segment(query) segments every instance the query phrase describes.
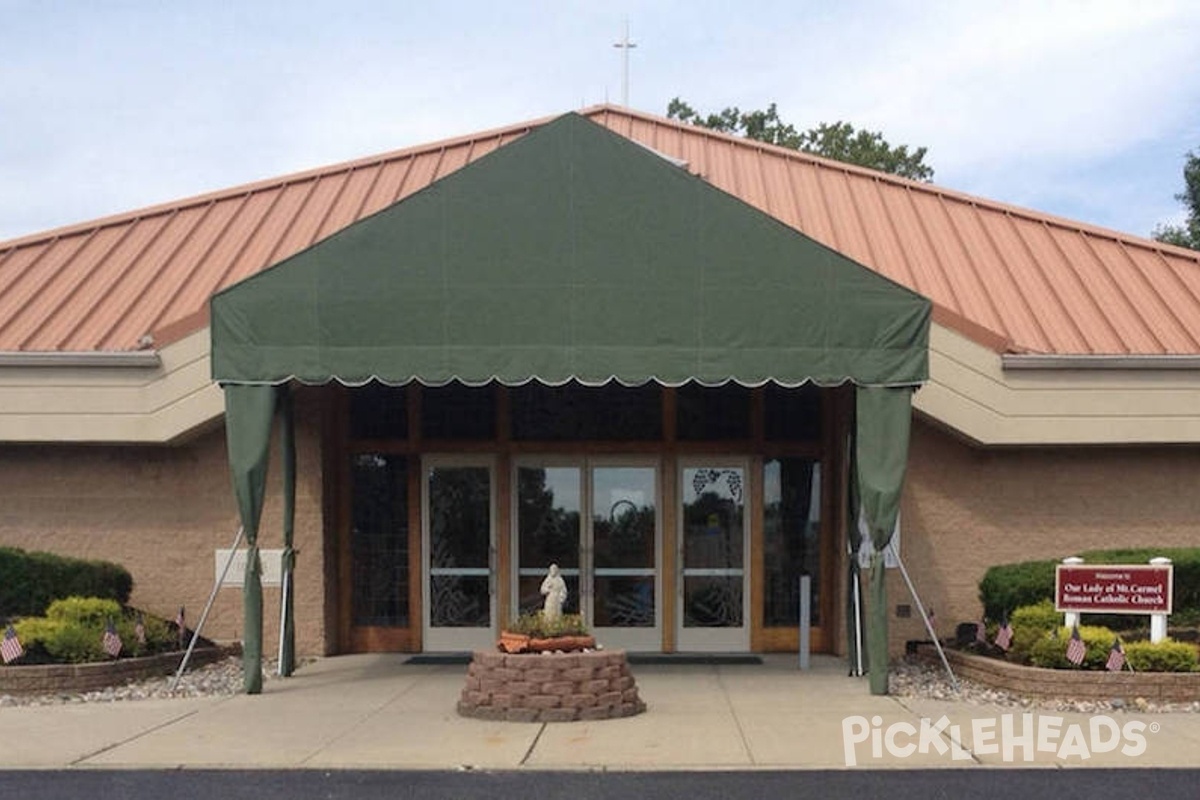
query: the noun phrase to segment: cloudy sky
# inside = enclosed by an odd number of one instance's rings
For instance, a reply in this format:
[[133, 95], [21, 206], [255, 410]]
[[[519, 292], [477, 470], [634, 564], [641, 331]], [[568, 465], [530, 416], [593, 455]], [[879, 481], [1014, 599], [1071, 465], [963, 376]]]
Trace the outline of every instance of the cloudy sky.
[[0, 240], [224, 187], [587, 106], [622, 97], [621, 51], [613, 47], [628, 17], [631, 35], [629, 105], [659, 115], [675, 95], [705, 112], [734, 104], [748, 110], [777, 102], [781, 117], [801, 128], [839, 120], [882, 132], [893, 144], [925, 145], [939, 185], [1144, 236], [1159, 222], [1180, 220], [1184, 153], [1200, 147], [1200, 3], [1190, 0], [989, 2], [870, 0], [707, 1], [546, 2], [251, 0], [236, 3], [97, 0], [0, 0]]

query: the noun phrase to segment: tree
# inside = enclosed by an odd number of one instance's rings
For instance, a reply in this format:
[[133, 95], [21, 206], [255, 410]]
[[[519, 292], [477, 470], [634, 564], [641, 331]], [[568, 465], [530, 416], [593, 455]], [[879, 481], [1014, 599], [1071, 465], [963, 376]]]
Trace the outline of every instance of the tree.
[[1186, 156], [1184, 171], [1185, 188], [1183, 192], [1175, 195], [1176, 199], [1185, 204], [1188, 210], [1188, 216], [1183, 225], [1162, 224], [1156, 227], [1151, 235], [1158, 241], [1196, 250], [1200, 250], [1200, 156], [1194, 151], [1189, 151]]
[[695, 125], [825, 157], [921, 181], [931, 181], [935, 170], [923, 162], [927, 152], [926, 146], [909, 151], [908, 145], [892, 147], [879, 132], [857, 130], [849, 123], [840, 121], [831, 124], [823, 123], [802, 132], [779, 118], [775, 102], [765, 110], [743, 112], [737, 107], [726, 108], [719, 112], [702, 116], [677, 96], [668, 103], [667, 117]]

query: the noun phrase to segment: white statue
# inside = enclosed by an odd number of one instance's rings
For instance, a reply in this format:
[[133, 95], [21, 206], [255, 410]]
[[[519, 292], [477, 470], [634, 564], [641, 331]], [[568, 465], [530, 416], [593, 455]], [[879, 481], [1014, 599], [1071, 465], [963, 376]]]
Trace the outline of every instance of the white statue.
[[567, 588], [564, 580], [561, 576], [557, 564], [551, 564], [547, 575], [540, 586], [540, 592], [545, 598], [542, 614], [547, 623], [557, 620], [562, 614], [562, 609], [568, 594]]

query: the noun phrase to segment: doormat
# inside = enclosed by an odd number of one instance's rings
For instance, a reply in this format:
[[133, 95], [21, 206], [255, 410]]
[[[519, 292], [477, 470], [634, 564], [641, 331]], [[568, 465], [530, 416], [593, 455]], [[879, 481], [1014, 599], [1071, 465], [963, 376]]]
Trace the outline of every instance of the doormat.
[[[659, 665], [760, 665], [764, 662], [760, 656], [752, 654], [696, 653], [630, 653], [627, 660], [632, 664]], [[402, 663], [408, 665], [468, 665], [471, 660], [471, 653], [424, 653], [412, 655]]]
[[661, 665], [760, 665], [764, 662], [760, 656], [752, 654], [699, 653], [630, 653], [628, 659], [631, 664]]
[[402, 663], [408, 665], [466, 665], [471, 662], [472, 654], [468, 652], [462, 653], [425, 653], [412, 655]]

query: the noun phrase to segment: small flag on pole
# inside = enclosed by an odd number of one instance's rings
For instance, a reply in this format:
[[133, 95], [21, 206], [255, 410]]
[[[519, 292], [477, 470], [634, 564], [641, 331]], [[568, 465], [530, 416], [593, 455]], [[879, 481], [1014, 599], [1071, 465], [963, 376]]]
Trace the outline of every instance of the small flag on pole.
[[111, 617], [107, 622], [105, 631], [102, 637], [102, 648], [111, 657], [116, 658], [119, 656], [123, 645], [122, 641], [117, 632]]
[[1000, 628], [998, 629], [994, 643], [998, 647], [1003, 651], [1007, 651], [1011, 645], [1013, 634], [1013, 630], [1007, 618], [1007, 612], [1002, 617]]
[[1086, 654], [1086, 647], [1079, 633], [1078, 626], [1073, 627], [1071, 638], [1066, 649], [1066, 656], [1067, 660], [1076, 665], [1081, 665]]
[[3, 662], [7, 664], [21, 657], [24, 653], [16, 632], [13, 626], [9, 624], [4, 635], [2, 643], [0, 643], [0, 655], [2, 655]]
[[184, 606], [180, 606], [175, 622], [177, 626], [179, 643], [181, 648], [184, 646], [186, 636], [185, 613]]
[[1120, 638], [1115, 636], [1106, 664], [1106, 669], [1110, 671], [1119, 672], [1125, 666], [1126, 658]]
[[137, 617], [135, 627], [135, 636], [139, 645], [146, 645], [146, 636], [144, 616], [142, 612], [139, 611]]

